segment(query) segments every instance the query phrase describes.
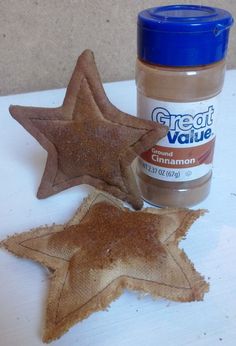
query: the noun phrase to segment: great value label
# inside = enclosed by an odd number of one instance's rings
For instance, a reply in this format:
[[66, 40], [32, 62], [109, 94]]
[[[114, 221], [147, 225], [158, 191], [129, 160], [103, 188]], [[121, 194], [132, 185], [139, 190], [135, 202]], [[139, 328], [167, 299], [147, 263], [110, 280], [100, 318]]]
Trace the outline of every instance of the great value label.
[[154, 178], [166, 181], [188, 181], [197, 179], [205, 175], [211, 170], [214, 152], [215, 138], [216, 116], [218, 112], [218, 96], [213, 98], [196, 102], [180, 103], [162, 101], [149, 98], [139, 93], [138, 98], [138, 116], [141, 118], [151, 120], [159, 123], [168, 126], [169, 130], [166, 136], [151, 149], [143, 153], [139, 161], [140, 167], [144, 173]]

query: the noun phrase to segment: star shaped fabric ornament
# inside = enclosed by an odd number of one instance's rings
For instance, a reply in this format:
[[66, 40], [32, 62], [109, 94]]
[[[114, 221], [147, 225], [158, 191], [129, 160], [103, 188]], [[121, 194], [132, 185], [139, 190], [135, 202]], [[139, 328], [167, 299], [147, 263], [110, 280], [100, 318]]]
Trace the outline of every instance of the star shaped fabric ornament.
[[86, 50], [80, 55], [67, 89], [63, 105], [58, 108], [43, 108], [18, 106], [12, 105], [9, 109], [10, 113], [44, 148], [48, 152], [48, 156], [44, 173], [37, 194], [38, 198], [44, 198], [76, 185], [83, 184], [88, 184], [113, 195], [132, 204], [135, 209], [141, 209], [143, 204], [132, 169], [131, 164], [135, 158], [158, 142], [167, 132], [167, 127], [150, 121], [136, 118], [118, 110], [108, 99], [104, 91], [91, 50]]
[[160, 209], [148, 208], [142, 211], [132, 211], [123, 207], [119, 200], [103, 192], [96, 191], [85, 200], [70, 222], [64, 225], [41, 228], [13, 236], [2, 242], [2, 246], [17, 255], [37, 261], [53, 271], [50, 283], [43, 340], [49, 342], [59, 337], [69, 329], [74, 324], [86, 318], [95, 311], [106, 309], [112, 301], [121, 295], [124, 289], [128, 289], [147, 293], [155, 297], [163, 297], [177, 301], [186, 302], [203, 299], [204, 293], [208, 291], [208, 285], [196, 270], [182, 250], [178, 248], [178, 243], [195, 220], [205, 212], [203, 210], [175, 209]]

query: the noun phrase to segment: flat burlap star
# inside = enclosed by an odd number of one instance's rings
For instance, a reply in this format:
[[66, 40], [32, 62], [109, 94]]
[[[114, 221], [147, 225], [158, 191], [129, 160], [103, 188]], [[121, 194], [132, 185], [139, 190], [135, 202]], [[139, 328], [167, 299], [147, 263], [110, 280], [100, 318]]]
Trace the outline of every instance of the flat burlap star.
[[38, 192], [38, 198], [44, 198], [73, 186], [81, 184], [88, 184], [105, 191], [132, 204], [135, 209], [141, 209], [143, 203], [135, 179], [131, 166], [132, 161], [143, 152], [151, 147], [167, 133], [167, 128], [156, 123], [134, 117], [122, 112], [112, 105], [105, 94], [95, 63], [92, 51], [86, 50], [80, 56], [67, 89], [63, 105], [58, 108], [43, 108], [16, 106], [10, 106], [9, 111], [14, 118], [38, 140], [48, 153], [46, 166]]
[[19, 256], [26, 257], [39, 262], [53, 271], [50, 283], [45, 326], [43, 340], [47, 342], [59, 337], [77, 322], [87, 317], [92, 313], [106, 308], [113, 300], [119, 296], [125, 288], [150, 294], [155, 297], [161, 296], [172, 300], [184, 302], [188, 301], [201, 300], [208, 289], [208, 285], [196, 271], [184, 252], [178, 248], [179, 241], [184, 236], [191, 225], [204, 211], [200, 210], [176, 209], [160, 209], [149, 208], [142, 211], [131, 211], [123, 207], [119, 200], [103, 192], [95, 191], [82, 205], [71, 221], [64, 225], [41, 228], [28, 232], [13, 236], [2, 242], [2, 246]]

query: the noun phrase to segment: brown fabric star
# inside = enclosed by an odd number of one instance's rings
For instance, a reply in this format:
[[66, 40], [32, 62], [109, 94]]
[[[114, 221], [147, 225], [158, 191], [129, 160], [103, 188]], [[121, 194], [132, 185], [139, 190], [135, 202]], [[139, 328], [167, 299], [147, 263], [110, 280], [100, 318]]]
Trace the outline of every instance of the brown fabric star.
[[16, 106], [10, 106], [9, 111], [14, 118], [38, 140], [48, 153], [46, 166], [38, 192], [38, 198], [44, 198], [73, 186], [81, 184], [88, 184], [106, 191], [123, 200], [127, 200], [136, 209], [140, 209], [143, 203], [132, 171], [131, 164], [135, 157], [151, 147], [167, 133], [167, 128], [154, 122], [139, 119], [122, 112], [112, 105], [105, 94], [95, 63], [92, 51], [85, 50], [79, 58], [66, 92], [65, 98], [62, 106], [58, 108], [43, 108]]
[[82, 205], [71, 221], [65, 225], [40, 228], [8, 238], [1, 244], [6, 248], [17, 255], [35, 260], [54, 271], [50, 283], [45, 326], [43, 340], [47, 342], [59, 337], [64, 333], [74, 324], [89, 316], [93, 312], [104, 309], [116, 298], [121, 295], [125, 288], [150, 294], [155, 297], [161, 296], [172, 300], [185, 302], [202, 299], [204, 294], [208, 289], [208, 285], [196, 271], [184, 252], [178, 248], [179, 241], [184, 236], [191, 225], [204, 211], [200, 210], [195, 211], [186, 209], [160, 209], [149, 208], [142, 211], [131, 211], [123, 207], [117, 199], [103, 192], [95, 191]]

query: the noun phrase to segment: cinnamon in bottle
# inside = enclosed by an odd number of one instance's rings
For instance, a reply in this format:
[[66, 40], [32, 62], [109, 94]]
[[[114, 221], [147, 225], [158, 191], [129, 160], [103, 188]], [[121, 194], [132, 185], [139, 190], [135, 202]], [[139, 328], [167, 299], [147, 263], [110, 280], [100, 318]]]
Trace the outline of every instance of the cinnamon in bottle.
[[212, 175], [212, 165], [215, 141], [216, 120], [219, 114], [219, 95], [223, 86], [225, 70], [225, 59], [227, 51], [229, 32], [233, 19], [230, 13], [221, 9], [203, 6], [191, 5], [173, 5], [148, 9], [139, 13], [138, 20], [138, 57], [136, 67], [137, 105], [137, 113], [140, 118], [156, 121], [169, 127], [168, 135], [151, 149], [143, 153], [137, 162], [137, 177], [140, 189], [144, 199], [153, 204], [160, 206], [188, 207], [201, 202], [209, 193]]

